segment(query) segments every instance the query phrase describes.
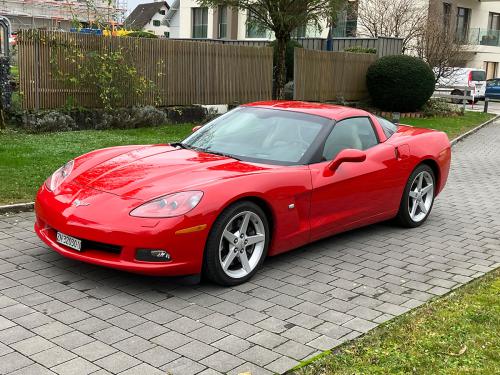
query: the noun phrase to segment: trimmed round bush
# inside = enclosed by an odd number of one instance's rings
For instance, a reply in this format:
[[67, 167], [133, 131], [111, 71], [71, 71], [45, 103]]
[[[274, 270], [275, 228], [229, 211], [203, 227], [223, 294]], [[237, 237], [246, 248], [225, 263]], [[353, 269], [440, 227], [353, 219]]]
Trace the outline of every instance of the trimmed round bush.
[[400, 55], [382, 57], [370, 66], [366, 75], [368, 89], [373, 102], [379, 109], [386, 111], [411, 112], [419, 109], [427, 102], [434, 92], [435, 84], [435, 77], [431, 68], [422, 60], [416, 57]]

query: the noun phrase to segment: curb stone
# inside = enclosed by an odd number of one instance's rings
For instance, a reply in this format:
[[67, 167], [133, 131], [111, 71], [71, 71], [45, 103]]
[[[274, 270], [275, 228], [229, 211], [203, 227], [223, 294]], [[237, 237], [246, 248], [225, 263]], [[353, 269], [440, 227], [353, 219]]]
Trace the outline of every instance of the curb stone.
[[[29, 202], [27, 203], [21, 203], [17, 204], [7, 205], [0, 206], [0, 214], [13, 213], [24, 212], [33, 210], [34, 206], [34, 202]], [[450, 141], [451, 146], [453, 146], [464, 139], [473, 134], [485, 126], [486, 126], [499, 119], [500, 119], [500, 115], [498, 115], [463, 134], [457, 137]]]
[[30, 211], [33, 210], [34, 206], [34, 202], [29, 202], [27, 203], [21, 203], [17, 204], [7, 205], [0, 206], [0, 214], [14, 213]]

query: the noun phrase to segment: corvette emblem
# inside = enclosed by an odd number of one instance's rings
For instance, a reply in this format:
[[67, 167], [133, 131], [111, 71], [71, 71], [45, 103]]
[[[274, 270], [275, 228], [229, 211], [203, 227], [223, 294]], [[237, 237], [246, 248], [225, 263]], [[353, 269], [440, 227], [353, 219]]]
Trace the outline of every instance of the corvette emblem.
[[75, 207], [84, 206], [89, 206], [90, 204], [91, 203], [84, 202], [77, 199], [73, 202], [73, 204]]

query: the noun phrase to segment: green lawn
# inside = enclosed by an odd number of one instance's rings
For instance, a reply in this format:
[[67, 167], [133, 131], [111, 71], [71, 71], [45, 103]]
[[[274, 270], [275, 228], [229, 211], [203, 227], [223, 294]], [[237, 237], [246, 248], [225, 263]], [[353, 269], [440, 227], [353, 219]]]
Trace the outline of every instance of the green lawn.
[[160, 127], [125, 130], [83, 131], [55, 133], [33, 135], [20, 132], [15, 132], [11, 130], [0, 132], [0, 204], [32, 201], [38, 188], [51, 173], [66, 161], [91, 150], [117, 145], [138, 144], [166, 143], [180, 140], [189, 135], [193, 124], [184, 125], [168, 125]]
[[466, 111], [463, 116], [451, 117], [416, 118], [402, 118], [400, 123], [414, 126], [430, 128], [443, 131], [447, 133], [450, 140], [457, 137], [459, 135], [464, 133], [482, 123], [494, 117], [495, 115], [479, 112], [474, 112]]
[[442, 375], [478, 374], [500, 374], [500, 268], [482, 278], [440, 299], [434, 301], [376, 328], [363, 337], [340, 347], [332, 353], [326, 354], [295, 372], [301, 375], [342, 375], [365, 374], [375, 375], [396, 374]]
[[[174, 125], [154, 128], [146, 128], [127, 130], [93, 131], [85, 131], [32, 135], [10, 130], [0, 133], [0, 205], [3, 204], [32, 201], [37, 189], [49, 174], [66, 161], [91, 150], [115, 145], [136, 144], [165, 143], [182, 139], [189, 134], [192, 125]], [[453, 118], [403, 119], [403, 123], [419, 126], [429, 127], [446, 131], [451, 138], [489, 119], [491, 115], [467, 112], [465, 116]]]

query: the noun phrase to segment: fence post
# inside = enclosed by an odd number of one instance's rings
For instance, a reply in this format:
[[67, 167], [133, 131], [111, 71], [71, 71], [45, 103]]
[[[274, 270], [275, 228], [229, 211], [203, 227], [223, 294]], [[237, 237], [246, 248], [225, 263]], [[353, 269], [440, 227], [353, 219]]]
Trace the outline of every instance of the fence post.
[[297, 61], [299, 57], [298, 56], [298, 48], [294, 48], [294, 73], [293, 78], [294, 76], [293, 85], [293, 99], [296, 100], [297, 100], [297, 88], [298, 68], [298, 61]]
[[32, 41], [33, 45], [34, 67], [34, 100], [35, 98], [34, 105], [36, 110], [40, 109], [40, 43], [37, 39]]
[[468, 89], [465, 89], [464, 92], [463, 99], [462, 103], [463, 101], [463, 113], [465, 113], [467, 100], [466, 99], [468, 93]]

